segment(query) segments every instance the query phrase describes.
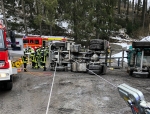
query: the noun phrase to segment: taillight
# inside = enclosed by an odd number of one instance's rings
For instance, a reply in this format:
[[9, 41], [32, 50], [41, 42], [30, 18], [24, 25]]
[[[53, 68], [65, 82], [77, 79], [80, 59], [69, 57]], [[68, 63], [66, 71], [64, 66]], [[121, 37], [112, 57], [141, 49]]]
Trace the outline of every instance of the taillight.
[[0, 61], [0, 68], [6, 69], [9, 68], [9, 62], [7, 61]]
[[5, 61], [0, 61], [0, 68], [4, 67], [5, 65]]

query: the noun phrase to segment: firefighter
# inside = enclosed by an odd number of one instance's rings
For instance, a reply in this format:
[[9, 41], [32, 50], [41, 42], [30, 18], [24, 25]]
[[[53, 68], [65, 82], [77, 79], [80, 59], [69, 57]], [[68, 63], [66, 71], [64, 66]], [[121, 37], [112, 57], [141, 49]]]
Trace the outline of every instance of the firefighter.
[[39, 55], [39, 50], [41, 49], [37, 48], [36, 48], [34, 56], [34, 68], [37, 68], [35, 69], [39, 68], [39, 62], [38, 64], [40, 53]]
[[49, 54], [49, 46], [47, 46], [46, 49], [46, 55], [48, 58]]
[[22, 61], [24, 65], [24, 72], [27, 72], [27, 64], [28, 60], [28, 56], [24, 51], [24, 56], [22, 56]]
[[30, 57], [32, 64], [32, 68], [35, 68], [35, 52], [33, 51], [31, 51]]
[[35, 50], [31, 47], [29, 47], [28, 50], [29, 53], [33, 52]]
[[28, 49], [29, 54], [30, 52], [31, 54], [31, 50], [32, 51], [30, 47]]
[[26, 50], [23, 52], [28, 53], [28, 49], [24, 49]]
[[41, 65], [43, 69], [43, 71], [46, 71], [46, 59], [47, 53], [45, 48], [43, 48], [45, 47], [41, 48], [40, 53], [40, 59]]

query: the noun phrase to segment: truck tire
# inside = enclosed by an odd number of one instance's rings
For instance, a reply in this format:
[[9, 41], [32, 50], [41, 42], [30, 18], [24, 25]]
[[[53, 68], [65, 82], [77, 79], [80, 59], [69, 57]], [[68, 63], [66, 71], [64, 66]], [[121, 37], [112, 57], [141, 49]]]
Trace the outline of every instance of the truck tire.
[[105, 42], [103, 40], [99, 39], [94, 39], [90, 40], [90, 45], [93, 44], [103, 44]]
[[107, 66], [105, 64], [103, 65], [102, 66], [101, 74], [104, 75], [106, 74]]
[[133, 78], [133, 71], [135, 70], [131, 69], [129, 71], [129, 76], [132, 76]]
[[90, 50], [104, 50], [104, 45], [98, 44], [91, 44], [89, 47]]
[[[88, 70], [88, 74], [90, 74], [90, 75], [95, 75], [96, 74], [99, 75], [100, 74], [100, 70]], [[95, 72], [93, 73], [93, 72]], [[95, 74], [94, 74], [95, 73]]]
[[10, 91], [8, 90], [12, 90], [13, 84], [14, 83], [9, 81], [5, 83], [5, 90]]
[[102, 66], [100, 65], [89, 65], [88, 68], [90, 70], [101, 70], [102, 68]]

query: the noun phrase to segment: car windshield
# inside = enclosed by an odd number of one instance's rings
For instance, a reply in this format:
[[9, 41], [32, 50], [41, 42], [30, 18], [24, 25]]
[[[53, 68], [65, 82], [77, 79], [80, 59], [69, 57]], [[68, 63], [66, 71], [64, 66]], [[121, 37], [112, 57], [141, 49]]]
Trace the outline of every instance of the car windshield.
[[0, 32], [0, 48], [5, 48], [4, 39], [3, 35], [3, 31], [1, 29]]

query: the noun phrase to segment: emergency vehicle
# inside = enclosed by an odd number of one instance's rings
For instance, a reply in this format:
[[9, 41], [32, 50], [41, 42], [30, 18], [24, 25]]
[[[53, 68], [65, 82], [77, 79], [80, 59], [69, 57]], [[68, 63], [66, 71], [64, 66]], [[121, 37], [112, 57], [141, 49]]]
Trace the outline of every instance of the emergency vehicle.
[[[11, 45], [13, 43], [8, 39], [6, 39], [7, 45]], [[16, 44], [18, 45], [19, 43], [17, 40]]]
[[11, 62], [12, 56], [15, 56], [13, 55], [21, 56], [23, 54], [23, 50], [22, 53], [20, 50], [18, 51], [9, 50], [7, 45], [8, 43], [6, 39], [6, 29], [4, 25], [2, 20], [0, 20], [0, 85], [6, 90], [11, 90], [13, 86], [13, 75], [18, 73], [17, 70], [17, 68], [13, 68], [12, 65], [12, 60]]
[[23, 48], [26, 49], [24, 48], [29, 48], [30, 47], [34, 49], [38, 47], [43, 47], [47, 46], [47, 41], [64, 41], [68, 40], [68, 38], [61, 36], [54, 36], [46, 37], [42, 36], [44, 37], [38, 36], [26, 36], [24, 37], [23, 38]]

